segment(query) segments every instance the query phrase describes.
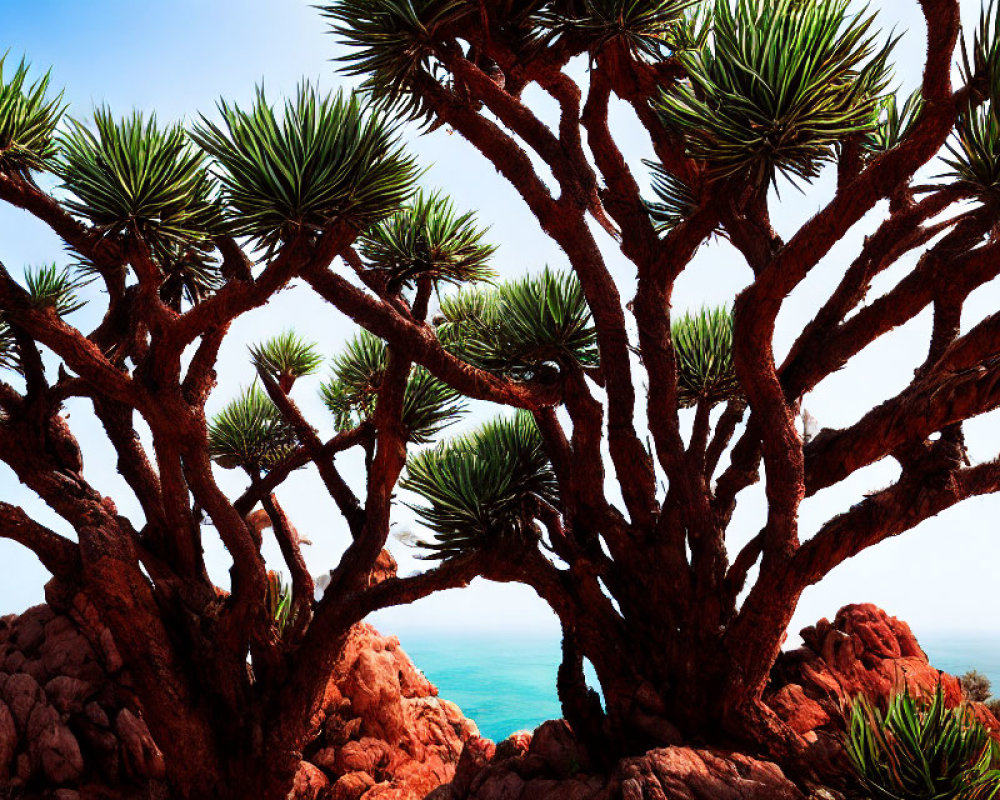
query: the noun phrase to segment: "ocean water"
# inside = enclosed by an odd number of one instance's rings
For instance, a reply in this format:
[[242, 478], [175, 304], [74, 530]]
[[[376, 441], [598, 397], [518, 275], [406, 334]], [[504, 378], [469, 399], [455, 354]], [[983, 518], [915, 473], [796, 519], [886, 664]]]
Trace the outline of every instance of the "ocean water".
[[[439, 689], [441, 696], [458, 704], [466, 716], [474, 720], [484, 736], [499, 741], [518, 730], [531, 730], [544, 721], [561, 715], [555, 687], [560, 654], [558, 635], [517, 636], [508, 633], [486, 634], [435, 633], [401, 635], [402, 644], [413, 661]], [[972, 668], [990, 677], [996, 693], [1000, 695], [1000, 634], [960, 633], [925, 633], [918, 637], [932, 665], [957, 676]], [[597, 685], [591, 672], [592, 685]]]

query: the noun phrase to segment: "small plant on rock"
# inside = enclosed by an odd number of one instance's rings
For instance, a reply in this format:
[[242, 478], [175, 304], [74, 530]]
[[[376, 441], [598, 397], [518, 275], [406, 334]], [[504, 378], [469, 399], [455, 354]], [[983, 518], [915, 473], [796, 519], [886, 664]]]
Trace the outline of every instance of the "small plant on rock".
[[984, 726], [975, 717], [966, 703], [947, 709], [941, 685], [929, 699], [916, 697], [907, 688], [892, 698], [884, 712], [865, 696], [859, 696], [850, 709], [846, 749], [862, 785], [876, 798], [887, 800], [990, 800], [1000, 795], [1000, 771], [994, 767], [998, 753], [997, 746]]

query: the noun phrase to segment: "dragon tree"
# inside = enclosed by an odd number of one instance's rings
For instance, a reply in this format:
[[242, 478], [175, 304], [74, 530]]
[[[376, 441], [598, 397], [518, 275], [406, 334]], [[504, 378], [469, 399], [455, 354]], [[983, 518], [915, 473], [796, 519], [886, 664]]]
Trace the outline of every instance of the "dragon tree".
[[[761, 694], [802, 590], [854, 555], [970, 497], [1000, 490], [1000, 463], [969, 463], [962, 423], [1000, 405], [1000, 316], [961, 327], [965, 299], [1000, 273], [995, 227], [1000, 199], [1000, 22], [991, 8], [960, 50], [958, 0], [920, 0], [931, 35], [920, 92], [904, 100], [892, 92], [891, 47], [870, 11], [852, 12], [846, 0], [656, 0], [502, 3], [491, 0], [344, 0], [322, 7], [342, 45], [343, 70], [362, 79], [361, 94], [324, 96], [308, 85], [277, 108], [260, 93], [248, 109], [224, 102], [189, 128], [99, 108], [88, 121], [67, 118], [61, 97], [23, 64], [0, 74], [0, 199], [47, 223], [72, 253], [69, 265], [0, 272], [0, 460], [62, 520], [54, 531], [11, 503], [0, 503], [0, 535], [30, 548], [65, 590], [86, 592], [113, 631], [177, 797], [284, 797], [315, 729], [326, 680], [349, 627], [372, 611], [484, 578], [530, 585], [563, 623], [563, 659], [557, 683], [565, 715], [581, 738], [611, 756], [685, 740], [743, 746], [800, 768], [808, 746], [768, 709]], [[418, 183], [419, 169], [399, 140], [403, 124], [430, 130], [447, 125], [498, 169], [565, 255], [565, 261], [500, 283], [490, 266], [494, 249], [477, 219]], [[298, 280], [360, 327], [333, 357], [320, 391], [330, 416], [308, 420], [301, 409], [302, 379], [321, 371], [326, 347], [300, 339], [283, 321], [247, 354], [248, 389], [220, 388], [229, 403], [216, 417], [207, 415], [220, 348], [233, 322]], [[909, 385], [844, 429], [802, 430], [801, 399], [882, 337], [928, 308], [934, 317], [926, 355]], [[315, 468], [351, 536], [320, 600], [281, 495], [289, 474]], [[785, 355], [775, 355], [774, 323], [790, 292], [877, 206], [878, 223]], [[723, 237], [745, 263], [747, 285], [727, 308], [673, 313], [672, 289], [706, 243]], [[78, 437], [63, 408], [68, 401], [88, 403], [140, 512], [129, 516], [86, 479]], [[798, 530], [802, 500], [888, 458], [898, 463], [898, 478], [813, 530]], [[806, 193], [821, 173], [835, 176], [836, 190], [817, 214], [786, 240], [770, 226], [775, 184], [790, 178]], [[400, 578], [385, 547], [397, 494], [422, 522], [411, 543], [433, 563], [416, 575]], [[743, 548], [726, 547], [740, 494], [761, 484], [767, 496], [767, 524]], [[648, 138], [649, 161], [641, 171], [623, 152], [608, 121], [612, 102], [629, 108]], [[441, 433], [474, 399], [506, 408], [494, 419], [457, 437]], [[205, 566], [204, 536], [219, 536], [233, 561], [228, 586], [216, 587]], [[363, 481], [343, 476], [336, 456], [357, 447], [363, 455]], [[611, 276], [612, 247], [635, 267], [634, 286]], [[284, 563], [265, 564], [261, 538], [270, 527]], [[220, 487], [222, 469], [240, 470], [244, 487], [236, 497]], [[894, 266], [903, 276], [887, 291], [872, 293], [872, 280]], [[89, 332], [74, 325], [83, 303], [100, 322]], [[584, 660], [595, 666], [601, 698], [584, 681]], [[559, 108], [557, 125], [542, 122], [543, 108]]]
[[[566, 272], [496, 286], [462, 288], [442, 298], [435, 325], [420, 325], [329, 271], [305, 275], [317, 292], [368, 330], [405, 351], [458, 392], [522, 411], [411, 456], [403, 482], [427, 531], [416, 544], [444, 566], [481, 555], [494, 559], [486, 577], [527, 584], [549, 603], [563, 625], [563, 658], [558, 681], [564, 713], [580, 736], [604, 752], [636, 752], [657, 744], [691, 741], [738, 743], [800, 766], [809, 749], [761, 700], [800, 594], [844, 561], [970, 497], [1000, 489], [1000, 462], [970, 464], [962, 424], [1000, 404], [1000, 314], [962, 328], [964, 301], [999, 273], [1000, 26], [992, 3], [969, 36], [961, 32], [958, 0], [919, 0], [929, 39], [919, 91], [897, 98], [891, 64], [895, 40], [880, 31], [876, 13], [840, 0], [503, 0], [338, 0], [322, 7], [337, 41], [341, 71], [358, 79], [377, 105], [423, 131], [447, 126], [506, 180], [565, 256]], [[910, 384], [842, 429], [805, 430], [802, 399], [885, 335], [929, 308], [934, 320]], [[745, 267], [746, 285], [727, 308], [674, 312], [673, 288], [705, 245], [722, 237]], [[775, 344], [775, 322], [789, 295], [871, 211], [878, 223], [837, 272], [838, 282], [786, 352]], [[886, 459], [897, 463], [897, 478], [817, 527], [800, 531], [802, 501]], [[777, 191], [790, 183], [817, 201], [820, 211], [785, 238], [770, 224]], [[767, 496], [766, 524], [751, 536], [729, 531], [740, 495], [757, 484]], [[650, 156], [638, 165], [633, 130], [628, 147], [608, 117], [612, 107], [628, 111]], [[872, 292], [873, 280], [891, 268], [904, 273], [889, 289]], [[635, 273], [633, 282], [614, 275], [608, 264], [623, 255]], [[604, 702], [583, 681], [584, 659], [596, 669]], [[822, 174], [835, 188], [815, 186]]]
[[[464, 412], [464, 397], [401, 351], [362, 331], [334, 360], [320, 391], [332, 414], [315, 427], [305, 420], [292, 395], [298, 379], [320, 371], [325, 359], [316, 345], [287, 330], [250, 347], [246, 365], [254, 380], [213, 418], [204, 409], [215, 386], [217, 357], [233, 320], [260, 306], [298, 275], [323, 273], [357, 241], [368, 259], [357, 274], [411, 326], [423, 325], [432, 291], [448, 282], [487, 279], [492, 251], [472, 213], [458, 213], [444, 195], [417, 191], [417, 164], [400, 146], [396, 125], [355, 96], [320, 94], [308, 85], [277, 110], [260, 93], [249, 110], [220, 102], [217, 114], [188, 130], [134, 114], [120, 118], [101, 107], [88, 122], [68, 119], [47, 75], [33, 80], [25, 63], [0, 74], [0, 198], [48, 224], [72, 253], [68, 265], [24, 269], [22, 281], [0, 264], [0, 460], [62, 520], [59, 531], [39, 523], [22, 508], [0, 500], [0, 535], [30, 548], [54, 577], [53, 592], [86, 592], [111, 630], [134, 683], [142, 713], [165, 758], [172, 794], [184, 798], [285, 798], [307, 745], [317, 733], [324, 690], [349, 628], [373, 610], [471, 580], [472, 563], [447, 564], [409, 578], [398, 578], [386, 542], [392, 496], [410, 446], [427, 442]], [[277, 495], [288, 475], [312, 464], [352, 535], [319, 601], [299, 536]], [[120, 474], [141, 511], [131, 518], [86, 479], [79, 434], [98, 430], [114, 450]], [[203, 544], [206, 535], [220, 538], [232, 559], [229, 586], [218, 588], [208, 574]], [[364, 451], [366, 481], [345, 480], [333, 459], [353, 447]], [[243, 493], [232, 497], [221, 490], [216, 470], [235, 469], [245, 476]], [[268, 527], [276, 538], [283, 564], [265, 564], [261, 546]], [[88, 333], [70, 322], [85, 304], [100, 323]], [[63, 407], [70, 399], [89, 404], [94, 416], [76, 414], [72, 429]]]

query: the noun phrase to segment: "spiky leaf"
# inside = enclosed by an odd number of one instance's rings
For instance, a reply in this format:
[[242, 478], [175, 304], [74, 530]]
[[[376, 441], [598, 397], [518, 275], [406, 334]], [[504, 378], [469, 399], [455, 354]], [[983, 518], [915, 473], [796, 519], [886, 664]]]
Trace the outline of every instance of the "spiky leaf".
[[931, 800], [990, 800], [1000, 795], [1000, 771], [991, 768], [996, 754], [996, 746], [989, 733], [964, 703], [954, 708], [948, 709], [941, 685], [929, 700], [915, 697], [907, 687], [891, 699], [885, 712], [864, 696], [859, 696], [850, 707], [848, 731], [845, 742], [847, 753], [862, 784], [877, 798], [896, 800], [900, 798], [927, 798]]
[[436, 74], [439, 65], [433, 53], [434, 45], [445, 30], [474, 11], [474, 6], [460, 0], [339, 0], [320, 6], [321, 13], [331, 21], [332, 30], [345, 46], [346, 53], [337, 59], [345, 65], [341, 71], [350, 76], [364, 76], [362, 87], [379, 103], [410, 119], [428, 118], [431, 113], [414, 91], [414, 87], [422, 78]]
[[292, 331], [288, 330], [258, 345], [254, 345], [250, 349], [252, 360], [257, 369], [265, 371], [273, 377], [286, 391], [296, 379], [315, 373], [324, 360], [317, 351], [315, 344], [304, 340]]
[[442, 301], [441, 310], [443, 320], [438, 329], [439, 337], [447, 348], [474, 365], [521, 380], [537, 378], [557, 368], [573, 365], [593, 368], [599, 361], [595, 328], [580, 282], [572, 272], [558, 273], [546, 268], [542, 273], [502, 284], [494, 288], [466, 290]]
[[[384, 342], [366, 331], [361, 331], [334, 360], [332, 378], [320, 389], [323, 400], [334, 416], [335, 424], [339, 430], [347, 430], [373, 417], [385, 372], [387, 359], [387, 348]], [[412, 369], [405, 388], [402, 415], [402, 422], [407, 431], [409, 441], [420, 444], [430, 441], [436, 433], [456, 421], [464, 412], [464, 400], [455, 390], [429, 373], [425, 368], [418, 366]]]
[[474, 213], [457, 214], [452, 202], [439, 192], [428, 194], [419, 192], [408, 208], [394, 214], [371, 229], [357, 241], [359, 252], [369, 268], [383, 272], [388, 277], [390, 287], [411, 286], [418, 278], [428, 278], [438, 283], [462, 283], [489, 279], [495, 274], [488, 263], [496, 247], [483, 242], [486, 231], [478, 227]]
[[26, 174], [31, 171], [46, 169], [56, 153], [54, 135], [65, 108], [62, 102], [62, 93], [49, 98], [50, 73], [45, 74], [33, 82], [28, 81], [29, 65], [23, 59], [8, 79], [4, 74], [6, 55], [0, 58], [0, 171], [9, 173]]
[[671, 333], [678, 371], [678, 402], [681, 407], [691, 407], [703, 401], [712, 405], [738, 397], [740, 393], [733, 360], [733, 317], [725, 307], [712, 310], [703, 309], [699, 312], [686, 314], [672, 323]]
[[221, 125], [204, 118], [191, 135], [217, 162], [233, 233], [253, 238], [270, 251], [299, 232], [319, 233], [339, 219], [363, 229], [400, 208], [411, 195], [418, 171], [415, 162], [400, 146], [395, 128], [381, 115], [364, 106], [357, 95], [321, 95], [308, 83], [302, 84], [280, 114], [269, 104], [261, 88], [249, 111], [220, 100], [219, 107]]
[[1000, 201], [1000, 109], [992, 101], [982, 106], [969, 108], [957, 119], [954, 136], [946, 145], [949, 156], [942, 159], [949, 168], [943, 176], [951, 180], [955, 186], [964, 190], [983, 203], [995, 204]]
[[874, 154], [880, 154], [897, 147], [913, 128], [925, 105], [919, 88], [906, 99], [901, 108], [895, 94], [888, 94], [883, 101], [883, 108], [879, 116], [878, 124], [864, 139], [863, 144], [866, 150]]
[[619, 42], [634, 56], [654, 60], [662, 57], [674, 30], [682, 22], [686, 10], [698, 4], [702, 0], [583, 0], [577, 3], [554, 2], [545, 4], [533, 17], [541, 42], [548, 44], [561, 35], [574, 35], [582, 37], [589, 44], [589, 50], [593, 54], [612, 42]]
[[219, 213], [214, 200], [214, 184], [206, 170], [206, 155], [191, 145], [179, 124], [161, 128], [153, 115], [147, 120], [138, 111], [118, 122], [107, 108], [95, 110], [93, 129], [74, 121], [61, 139], [61, 153], [57, 168], [65, 188], [71, 195], [65, 205], [110, 236], [133, 233], [142, 237], [158, 255], [166, 255], [170, 248], [205, 242], [219, 227]]
[[295, 447], [297, 442], [293, 429], [284, 419], [275, 405], [258, 386], [254, 385], [239, 396], [214, 417], [209, 425], [208, 438], [210, 456], [221, 466], [228, 469], [240, 467], [255, 473], [265, 471], [280, 461]]
[[444, 559], [479, 549], [535, 539], [539, 534], [534, 522], [539, 500], [551, 504], [558, 501], [556, 480], [544, 448], [541, 436], [530, 414], [521, 412], [513, 417], [491, 421], [478, 430], [410, 456], [401, 486], [422, 496], [425, 504], [411, 506], [422, 523], [435, 534], [433, 539], [416, 543], [428, 551], [427, 558]]
[[83, 307], [86, 303], [78, 297], [77, 292], [81, 285], [81, 281], [73, 276], [68, 268], [59, 269], [55, 264], [25, 270], [25, 281], [31, 303], [38, 308], [53, 308], [58, 316], [67, 315]]
[[876, 124], [881, 97], [889, 79], [887, 59], [893, 43], [878, 47], [871, 15], [849, 13], [849, 0], [735, 0], [714, 0], [712, 36], [705, 47], [677, 52], [676, 57], [690, 78], [661, 95], [660, 110], [663, 123], [683, 136], [690, 155], [707, 162], [714, 177], [736, 175], [759, 186], [774, 180], [778, 172], [792, 178], [810, 179], [816, 176], [821, 166], [835, 157], [835, 145], [852, 135], [870, 131]]

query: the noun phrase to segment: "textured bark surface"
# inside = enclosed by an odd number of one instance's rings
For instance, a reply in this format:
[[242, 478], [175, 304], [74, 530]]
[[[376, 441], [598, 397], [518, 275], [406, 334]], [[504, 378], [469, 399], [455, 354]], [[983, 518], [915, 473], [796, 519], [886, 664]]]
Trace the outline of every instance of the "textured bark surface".
[[[61, 800], [139, 800], [171, 797], [165, 782], [165, 761], [139, 712], [132, 683], [109, 631], [83, 594], [60, 598], [49, 592], [52, 603], [0, 619], [0, 798], [57, 798]], [[452, 703], [438, 697], [436, 688], [415, 668], [394, 637], [383, 637], [371, 626], [360, 624], [351, 630], [323, 697], [319, 736], [309, 745], [295, 781], [294, 800], [347, 799], [417, 800], [452, 777], [464, 743], [479, 734], [474, 724]], [[267, 763], [258, 765], [255, 774], [267, 774]]]

